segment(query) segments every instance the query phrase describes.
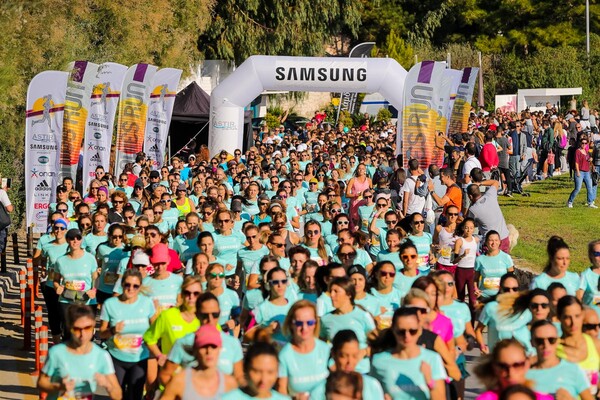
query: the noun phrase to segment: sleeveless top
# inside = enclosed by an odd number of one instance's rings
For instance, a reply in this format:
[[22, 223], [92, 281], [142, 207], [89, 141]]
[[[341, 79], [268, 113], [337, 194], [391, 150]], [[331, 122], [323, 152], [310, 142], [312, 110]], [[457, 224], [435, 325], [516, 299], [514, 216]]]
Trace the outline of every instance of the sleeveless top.
[[354, 177], [354, 179], [352, 189], [352, 193], [357, 193], [361, 192], [361, 193], [365, 190], [369, 188], [369, 182], [367, 177], [365, 177], [365, 180], [362, 184], [359, 180], [358, 177]]
[[[591, 336], [584, 334], [583, 335], [587, 349], [587, 357], [583, 360], [576, 363], [584, 372], [591, 384], [590, 389], [591, 393], [595, 396], [598, 390], [597, 384], [598, 385], [600, 362], [600, 355], [597, 350], [594, 342]], [[567, 360], [567, 356], [562, 343], [559, 343], [557, 349], [557, 355], [559, 358]]]
[[180, 217], [184, 217], [189, 213], [191, 212], [191, 200], [187, 197], [185, 198], [185, 202], [183, 205], [179, 205], [176, 203], [175, 202], [176, 207], [179, 211]]
[[285, 250], [287, 255], [289, 251], [292, 247], [295, 247], [295, 245], [291, 242], [290, 237], [290, 232], [288, 231], [286, 235], [285, 242]]
[[478, 243], [473, 236], [470, 242], [464, 238], [462, 238], [462, 246], [459, 255], [463, 255], [468, 248], [470, 253], [460, 260], [457, 265], [460, 268], [474, 268], [475, 264], [475, 260], [477, 255]]
[[212, 396], [202, 396], [198, 394], [194, 387], [192, 379], [192, 368], [185, 368], [185, 386], [183, 394], [181, 400], [216, 400], [221, 399], [225, 392], [225, 377], [223, 373], [219, 369], [218, 373], [219, 385], [216, 393]]
[[456, 239], [453, 233], [448, 232], [444, 226], [439, 232], [438, 239], [440, 248], [439, 253], [438, 263], [442, 265], [449, 266], [455, 266], [452, 262], [452, 254], [454, 250], [454, 246]]

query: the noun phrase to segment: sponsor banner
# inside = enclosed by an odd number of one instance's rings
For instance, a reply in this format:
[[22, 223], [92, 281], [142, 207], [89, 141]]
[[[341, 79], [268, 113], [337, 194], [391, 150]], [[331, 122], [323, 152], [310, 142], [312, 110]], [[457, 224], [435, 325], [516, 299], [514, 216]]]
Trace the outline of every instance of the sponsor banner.
[[445, 69], [443, 73], [441, 87], [440, 87], [438, 107], [438, 116], [437, 131], [447, 134], [451, 115], [452, 106], [456, 97], [456, 92], [462, 76], [462, 70]]
[[70, 74], [67, 84], [67, 89], [65, 101], [63, 128], [60, 155], [60, 178], [69, 177], [76, 179], [77, 168], [87, 120], [90, 104], [90, 98], [96, 77], [98, 66], [97, 64], [85, 61], [76, 61], [69, 64], [68, 70]]
[[151, 87], [150, 99], [148, 107], [148, 115], [146, 124], [144, 146], [144, 151], [148, 157], [152, 159], [152, 169], [160, 169], [164, 162], [167, 138], [178, 84], [181, 76], [182, 70], [170, 68], [162, 68], [154, 76]]
[[447, 122], [446, 133], [450, 132], [449, 131], [451, 116], [455, 100], [457, 95], [458, 87], [461, 81], [463, 74], [462, 70], [455, 70], [451, 69], [445, 74], [449, 75], [450, 81], [446, 83], [450, 85], [450, 96], [448, 104], [445, 113]]
[[[528, 110], [532, 112], [536, 112], [541, 111], [545, 113], [546, 111], [546, 103], [550, 102], [549, 103], [553, 105], [556, 105], [560, 103], [560, 96], [554, 96], [551, 95], [547, 96], [523, 96], [524, 101], [524, 105], [522, 107], [523, 110]], [[516, 103], [514, 112], [516, 112]], [[515, 102], [517, 97], [515, 96]]]
[[361, 62], [355, 58], [351, 61], [343, 59], [336, 59], [327, 64], [318, 63], [308, 60], [287, 60], [283, 59], [275, 61], [274, 72], [274, 81], [283, 83], [283, 86], [288, 90], [293, 90], [310, 91], [310, 89], [320, 89], [324, 86], [334, 89], [339, 88], [341, 93], [346, 90], [351, 83], [356, 92], [367, 92], [367, 61]]
[[462, 76], [456, 92], [456, 98], [454, 102], [450, 119], [449, 130], [450, 133], [463, 133], [469, 131], [469, 125], [468, 125], [473, 94], [478, 73], [478, 68], [470, 67], [462, 69]]
[[45, 71], [35, 76], [30, 83], [27, 94], [25, 136], [26, 217], [27, 225], [33, 228], [34, 233], [46, 233], [48, 214], [48, 204], [54, 201], [54, 194], [58, 181], [57, 171], [60, 164], [59, 156], [60, 152], [63, 127], [63, 115], [65, 107], [68, 73], [59, 71]]
[[116, 159], [114, 169], [114, 175], [121, 173], [126, 163], [135, 162], [136, 154], [143, 149], [148, 106], [150, 94], [152, 87], [152, 80], [157, 70], [156, 66], [141, 63], [131, 66], [127, 71], [122, 85], [117, 126], [116, 149]]
[[402, 114], [402, 129], [404, 157], [405, 163], [410, 159], [414, 158], [418, 160], [421, 168], [425, 169], [431, 164], [442, 165], [444, 150], [436, 147], [438, 112], [440, 97], [439, 93], [445, 69], [445, 63], [432, 61], [423, 61], [412, 67], [406, 78], [404, 89], [404, 106]]
[[[507, 95], [495, 95], [495, 110], [500, 110], [501, 113], [506, 113], [517, 112], [517, 94], [509, 94]], [[544, 112], [546, 107], [544, 102]]]
[[95, 170], [99, 165], [108, 171], [110, 166], [110, 155], [113, 132], [113, 127], [119, 100], [120, 90], [128, 67], [116, 63], [108, 62], [100, 65], [95, 76], [95, 83], [93, 87], [91, 96], [90, 111], [86, 123], [85, 137], [83, 147], [83, 186], [85, 191], [95, 176]]

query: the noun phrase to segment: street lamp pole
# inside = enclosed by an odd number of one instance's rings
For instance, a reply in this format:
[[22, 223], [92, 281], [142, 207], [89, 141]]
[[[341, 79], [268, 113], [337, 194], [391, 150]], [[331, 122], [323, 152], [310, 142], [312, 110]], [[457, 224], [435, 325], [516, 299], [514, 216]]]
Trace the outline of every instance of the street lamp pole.
[[590, 9], [589, 0], [586, 0], [586, 7], [585, 11], [586, 17], [586, 52], [589, 58], [590, 50]]

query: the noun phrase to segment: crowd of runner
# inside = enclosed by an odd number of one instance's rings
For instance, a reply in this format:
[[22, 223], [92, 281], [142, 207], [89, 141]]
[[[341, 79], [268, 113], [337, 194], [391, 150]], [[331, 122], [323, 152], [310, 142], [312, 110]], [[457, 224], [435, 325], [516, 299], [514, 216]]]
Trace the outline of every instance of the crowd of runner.
[[[530, 283], [519, 282], [510, 253], [512, 234], [503, 217], [497, 196], [523, 193], [523, 180], [543, 179], [571, 170], [577, 187], [568, 202], [571, 207], [578, 190], [600, 164], [594, 141], [600, 141], [597, 125], [571, 112], [563, 118], [550, 106], [546, 112], [513, 114], [471, 114], [469, 133], [438, 135], [436, 146], [445, 153], [443, 165], [420, 166], [418, 159], [396, 157], [396, 131], [392, 125], [366, 123], [356, 128], [327, 126], [318, 112], [310, 125], [293, 131], [263, 127], [255, 133], [254, 147], [208, 158], [206, 147], [174, 158], [157, 170], [143, 153], [113, 177], [99, 166], [94, 181], [80, 193], [70, 177], [57, 186], [57, 201], [50, 204], [49, 231], [38, 240], [33, 260], [43, 279], [41, 283], [53, 344], [37, 385], [51, 399], [88, 399], [101, 387], [113, 399], [243, 399], [247, 398], [298, 399], [465, 399], [466, 352], [478, 347], [482, 355], [474, 371], [486, 389], [480, 399], [592, 399], [598, 395], [600, 360], [600, 239], [589, 244], [590, 267], [580, 275], [569, 270], [570, 249], [558, 235], [547, 240], [548, 261], [543, 272]], [[590, 180], [587, 205], [594, 208], [595, 187]]]

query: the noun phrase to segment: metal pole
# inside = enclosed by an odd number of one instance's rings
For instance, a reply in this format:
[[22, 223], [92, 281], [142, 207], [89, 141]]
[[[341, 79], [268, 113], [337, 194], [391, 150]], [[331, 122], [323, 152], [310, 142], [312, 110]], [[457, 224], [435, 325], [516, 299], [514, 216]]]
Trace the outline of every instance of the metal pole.
[[585, 3], [586, 9], [585, 8], [586, 24], [586, 52], [588, 57], [589, 57], [590, 51], [590, 17], [589, 12], [590, 14], [590, 9], [589, 0], [586, 0], [586, 5]]
[[479, 77], [478, 90], [478, 107], [484, 107], [485, 103], [484, 96], [483, 71], [482, 73], [482, 54], [479, 50], [478, 54], [479, 68], [478, 79]]
[[448, 51], [446, 61], [447, 64], [447, 68], [450, 69], [451, 67], [451, 53], [449, 52]]

